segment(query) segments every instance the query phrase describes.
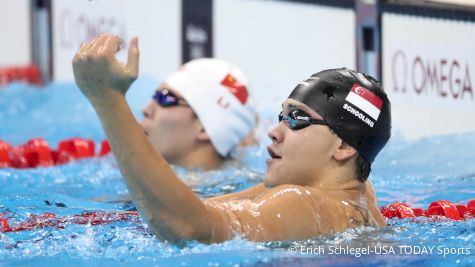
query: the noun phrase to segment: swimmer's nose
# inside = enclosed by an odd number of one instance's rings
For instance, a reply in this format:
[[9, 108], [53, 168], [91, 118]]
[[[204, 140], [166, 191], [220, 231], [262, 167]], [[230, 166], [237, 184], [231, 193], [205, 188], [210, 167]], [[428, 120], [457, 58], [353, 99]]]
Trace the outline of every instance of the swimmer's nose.
[[271, 128], [268, 133], [269, 138], [272, 140], [272, 143], [278, 143], [282, 142], [283, 138], [283, 135], [281, 129], [280, 131], [281, 125], [281, 123], [279, 123]]
[[142, 111], [144, 118], [150, 119], [153, 118], [154, 114], [155, 114], [155, 110], [153, 106], [153, 101], [150, 101], [142, 110]]

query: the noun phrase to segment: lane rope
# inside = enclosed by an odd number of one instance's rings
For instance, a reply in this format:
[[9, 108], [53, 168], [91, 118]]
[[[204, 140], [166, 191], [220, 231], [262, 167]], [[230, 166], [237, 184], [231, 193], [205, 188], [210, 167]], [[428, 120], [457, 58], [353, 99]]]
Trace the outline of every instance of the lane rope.
[[42, 81], [41, 73], [37, 65], [33, 64], [17, 66], [0, 67], [0, 88], [16, 81], [20, 81], [39, 86], [43, 84], [43, 79]]
[[52, 149], [47, 142], [47, 141], [42, 138], [34, 138], [23, 144], [15, 147], [4, 141], [0, 140], [0, 168], [17, 168], [21, 169], [28, 168], [46, 167], [68, 163], [68, 162], [85, 158], [97, 157], [101, 157], [107, 154], [111, 151], [110, 145], [107, 140], [103, 140], [100, 145], [100, 150], [96, 154], [95, 143], [93, 140], [81, 138], [72, 138], [63, 140], [59, 142], [57, 150]]
[[6, 213], [0, 214], [0, 231], [4, 233], [11, 232], [16, 232], [35, 229], [39, 228], [54, 227], [59, 229], [63, 229], [67, 226], [71, 224], [94, 225], [102, 225], [120, 221], [126, 221], [131, 220], [139, 222], [139, 213], [136, 211], [110, 212], [91, 212], [70, 216], [57, 216], [56, 214], [47, 212], [40, 215], [32, 214], [24, 221], [13, 227], [9, 221], [10, 217]]
[[[0, 214], [0, 232], [6, 233], [9, 232], [15, 232], [40, 228], [53, 227], [60, 229], [64, 229], [67, 225], [74, 224], [102, 225], [120, 221], [132, 221], [140, 223], [140, 214], [136, 211], [108, 212], [101, 211], [99, 212], [91, 212], [70, 216], [58, 216], [53, 213], [32, 214], [24, 221], [13, 227], [8, 220], [12, 218], [6, 213]], [[469, 201], [467, 205], [459, 204], [454, 204], [446, 200], [440, 200], [432, 202], [426, 210], [419, 208], [412, 208], [406, 203], [400, 202], [396, 202], [381, 208], [381, 213], [387, 220], [395, 218], [404, 219], [408, 218], [425, 217], [429, 218], [433, 221], [446, 220], [452, 220], [457, 221], [475, 218], [475, 199]]]
[[438, 200], [431, 203], [428, 208], [424, 210], [420, 208], [412, 208], [409, 204], [401, 202], [396, 202], [389, 205], [380, 209], [381, 214], [387, 219], [398, 218], [400, 219], [422, 217], [420, 216], [436, 219], [442, 219], [444, 218], [452, 220], [463, 220], [471, 218], [475, 218], [475, 199], [468, 201], [467, 205], [461, 204], [455, 204], [447, 200]]

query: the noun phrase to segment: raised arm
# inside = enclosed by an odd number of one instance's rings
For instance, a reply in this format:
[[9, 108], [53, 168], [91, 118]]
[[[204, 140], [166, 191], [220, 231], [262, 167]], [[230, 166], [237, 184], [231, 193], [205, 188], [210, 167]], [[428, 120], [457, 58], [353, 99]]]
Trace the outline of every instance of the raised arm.
[[118, 62], [115, 56], [119, 46], [119, 40], [117, 36], [101, 35], [81, 47], [73, 59], [73, 69], [76, 82], [82, 92], [94, 107], [102, 124], [130, 193], [138, 208], [147, 221], [149, 225], [159, 238], [172, 241], [183, 239], [196, 239], [204, 242], [217, 241], [229, 238], [220, 213], [213, 209], [208, 209], [200, 199], [177, 177], [166, 161], [151, 145], [144, 134], [143, 130], [135, 119], [125, 99], [125, 93], [138, 75], [139, 54], [137, 37], [132, 39], [129, 46], [128, 61], [126, 65]]
[[232, 238], [235, 234], [240, 234], [252, 240], [278, 240], [309, 238], [320, 233], [319, 225], [321, 220], [332, 215], [324, 213], [323, 202], [318, 194], [311, 195], [309, 191], [302, 187], [288, 185], [267, 189], [260, 185], [241, 193], [216, 198], [203, 202], [177, 177], [163, 157], [151, 145], [133, 115], [125, 99], [125, 93], [138, 75], [139, 52], [137, 38], [132, 38], [129, 48], [128, 63], [124, 65], [117, 61], [115, 56], [119, 45], [119, 40], [116, 36], [102, 35], [82, 46], [73, 59], [73, 67], [75, 79], [80, 89], [96, 110], [133, 200], [155, 234], [162, 240], [177, 241], [184, 239], [193, 239], [203, 242], [219, 242]]

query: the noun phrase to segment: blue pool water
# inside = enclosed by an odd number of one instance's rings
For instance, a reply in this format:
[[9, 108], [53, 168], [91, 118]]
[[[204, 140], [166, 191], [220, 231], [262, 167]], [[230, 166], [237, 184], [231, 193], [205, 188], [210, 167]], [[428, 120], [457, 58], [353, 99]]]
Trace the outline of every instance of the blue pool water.
[[[391, 220], [388, 227], [378, 229], [366, 227], [351, 229], [341, 233], [300, 241], [257, 243], [238, 238], [219, 244], [206, 245], [192, 242], [180, 247], [157, 241], [140, 218], [97, 226], [70, 224], [64, 230], [52, 227], [0, 234], [0, 266], [135, 266], [359, 266], [475, 266], [475, 220], [457, 221]], [[475, 199], [475, 133], [433, 137], [414, 141], [407, 141], [398, 134], [396, 129], [390, 142], [373, 165], [372, 181], [381, 205], [403, 200], [414, 207], [426, 208], [433, 201], [443, 199], [465, 204], [471, 199]], [[0, 212], [9, 214], [11, 224], [19, 223], [33, 214], [51, 212], [65, 217], [88, 211], [120, 211], [133, 210], [133, 204], [127, 200], [127, 191], [113, 157], [110, 155], [102, 158], [87, 159], [55, 167], [21, 170], [0, 168]], [[98, 143], [104, 139], [104, 134], [92, 109], [72, 83], [50, 85], [40, 90], [17, 83], [0, 90], [0, 139], [15, 145], [21, 144], [34, 137], [44, 137], [53, 148], [60, 140], [73, 137], [91, 138]], [[280, 104], [276, 102], [276, 110], [260, 110], [262, 124], [258, 132], [262, 140], [262, 146], [243, 150], [241, 160], [228, 165], [224, 170], [207, 172], [174, 168], [199, 196], [207, 197], [240, 190], [258, 183], [265, 172], [266, 146], [269, 142], [265, 137], [266, 130], [274, 121]], [[149, 98], [156, 83], [143, 77], [133, 87], [128, 98], [136, 115], [140, 118], [140, 108]], [[356, 250], [369, 247], [374, 251], [369, 255], [356, 256]], [[340, 248], [353, 248], [353, 253], [345, 255]], [[418, 252], [433, 246], [432, 254]], [[444, 248], [452, 252], [444, 257]], [[386, 249], [375, 251], [374, 246]], [[302, 248], [309, 253], [299, 253]], [[293, 254], [293, 249], [300, 250]]]

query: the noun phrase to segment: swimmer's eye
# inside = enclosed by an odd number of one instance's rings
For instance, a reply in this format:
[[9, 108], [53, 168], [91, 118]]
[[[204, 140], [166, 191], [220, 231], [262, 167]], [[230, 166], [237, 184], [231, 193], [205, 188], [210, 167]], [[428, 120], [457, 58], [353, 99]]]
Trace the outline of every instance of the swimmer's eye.
[[168, 90], [164, 89], [160, 90], [157, 90], [153, 96], [152, 98], [153, 98], [156, 103], [162, 107], [167, 108], [165, 107], [182, 106], [189, 106], [183, 98], [179, 97], [178, 97], [173, 93]]
[[297, 130], [305, 128], [313, 124], [316, 125], [328, 125], [326, 121], [318, 119], [314, 119], [310, 117], [310, 115], [303, 111], [299, 109], [294, 109], [290, 111], [288, 115], [283, 115], [283, 111], [280, 112], [278, 116], [279, 120], [279, 122], [283, 121], [287, 123], [288, 127], [293, 130]]
[[278, 113], [278, 121], [281, 122], [283, 118], [283, 111], [280, 111], [279, 115]]

